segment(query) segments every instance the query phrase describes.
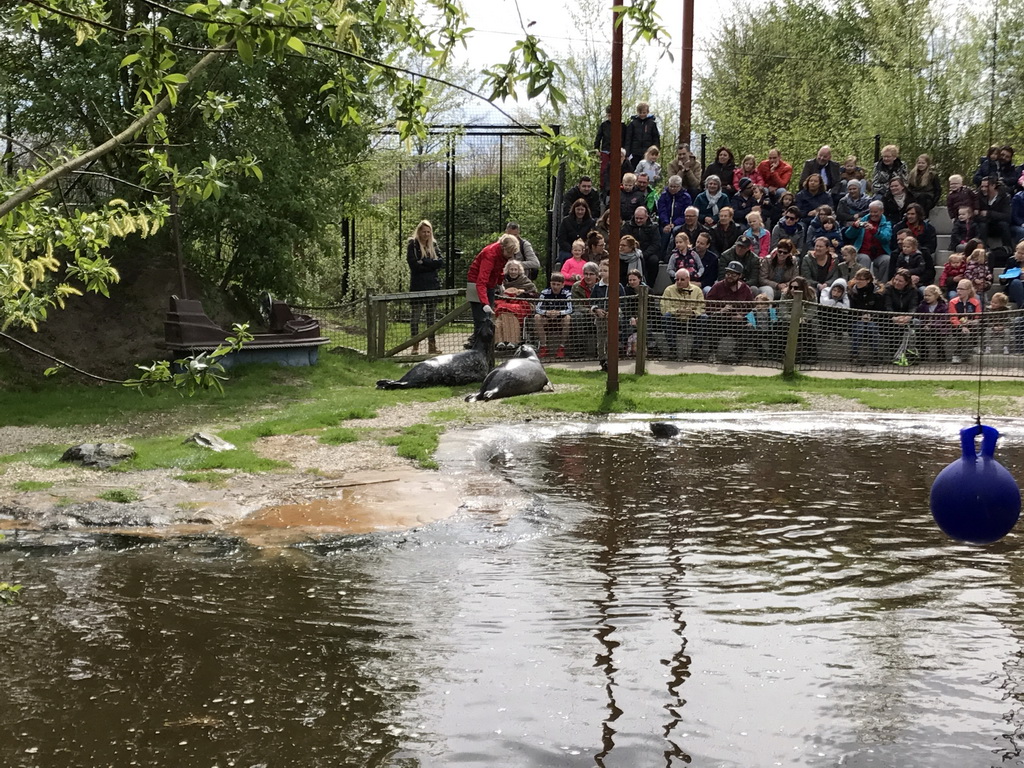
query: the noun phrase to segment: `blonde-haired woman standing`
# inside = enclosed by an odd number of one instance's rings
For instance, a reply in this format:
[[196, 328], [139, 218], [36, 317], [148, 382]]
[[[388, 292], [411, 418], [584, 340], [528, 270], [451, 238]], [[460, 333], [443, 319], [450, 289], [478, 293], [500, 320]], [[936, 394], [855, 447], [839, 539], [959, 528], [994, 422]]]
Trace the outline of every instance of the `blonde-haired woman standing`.
[[[433, 229], [429, 220], [422, 220], [414, 230], [407, 244], [407, 260], [411, 273], [410, 292], [431, 291], [441, 289], [438, 272], [445, 265], [433, 236]], [[412, 298], [410, 329], [412, 336], [418, 335], [421, 316], [429, 326], [436, 321], [437, 298]], [[430, 354], [438, 353], [435, 336], [431, 334], [428, 338]], [[413, 355], [419, 353], [419, 341], [412, 346]]]

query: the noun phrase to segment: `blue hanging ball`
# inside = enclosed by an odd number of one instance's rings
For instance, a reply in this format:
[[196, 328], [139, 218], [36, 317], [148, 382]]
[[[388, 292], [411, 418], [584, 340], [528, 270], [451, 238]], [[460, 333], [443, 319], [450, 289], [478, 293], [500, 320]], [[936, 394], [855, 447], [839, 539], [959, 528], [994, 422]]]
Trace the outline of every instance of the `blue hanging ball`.
[[[962, 457], [946, 466], [933, 481], [930, 496], [930, 505], [933, 517], [940, 528], [952, 538], [974, 544], [987, 544], [997, 541], [1010, 532], [1020, 516], [1021, 496], [1018, 486], [1010, 472], [994, 459], [995, 446], [1000, 434], [995, 428], [979, 425], [961, 430]], [[975, 437], [982, 434], [982, 446], [980, 455], [976, 452]]]

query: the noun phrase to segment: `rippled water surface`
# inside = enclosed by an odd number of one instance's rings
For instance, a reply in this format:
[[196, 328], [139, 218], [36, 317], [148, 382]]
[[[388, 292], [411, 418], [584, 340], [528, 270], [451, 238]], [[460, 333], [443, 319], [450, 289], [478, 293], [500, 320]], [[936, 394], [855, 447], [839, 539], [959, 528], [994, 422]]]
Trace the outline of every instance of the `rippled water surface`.
[[[1024, 766], [1017, 748], [1024, 736], [1023, 567], [1018, 534], [984, 549], [955, 545], [933, 526], [927, 507], [928, 488], [938, 469], [959, 455], [955, 429], [777, 433], [767, 414], [737, 430], [684, 422], [685, 439], [657, 442], [638, 424], [573, 434], [537, 429], [532, 440], [499, 436], [487, 465], [496, 486], [514, 483], [532, 502], [514, 518], [479, 512], [406, 534], [356, 537], [271, 554], [215, 538], [149, 543], [127, 538], [20, 535], [2, 543], [0, 575], [29, 585], [18, 606], [0, 611], [0, 766], [53, 768], [116, 766], [629, 766]], [[1009, 438], [996, 454], [1018, 479], [1024, 477], [1024, 438]]]

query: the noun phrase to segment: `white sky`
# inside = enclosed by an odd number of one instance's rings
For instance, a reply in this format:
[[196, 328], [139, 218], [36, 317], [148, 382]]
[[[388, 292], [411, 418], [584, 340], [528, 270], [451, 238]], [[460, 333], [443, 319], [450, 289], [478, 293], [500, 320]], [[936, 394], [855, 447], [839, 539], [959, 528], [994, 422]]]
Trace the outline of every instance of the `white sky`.
[[[476, 70], [507, 60], [509, 48], [522, 36], [515, 0], [463, 0], [469, 16], [469, 25], [474, 28], [467, 51], [462, 51], [456, 59], [457, 63], [467, 62]], [[553, 56], [565, 50], [575, 34], [565, 7], [581, 2], [601, 3], [607, 6], [607, 28], [610, 35], [612, 0], [517, 0], [525, 24], [536, 23], [528, 30], [541, 39], [545, 50]], [[662, 60], [658, 66], [671, 69], [673, 76], [665, 78], [665, 83], [678, 84], [681, 63], [682, 0], [658, 0], [656, 9], [671, 37], [670, 48], [675, 61]], [[716, 21], [723, 5], [722, 0], [702, 0], [695, 3], [695, 27], [699, 41], [701, 29]], [[694, 54], [694, 70], [700, 70], [706, 57], [697, 41]], [[657, 60], [660, 50], [652, 44], [651, 61]], [[674, 101], [678, 99], [678, 85], [674, 89], [668, 91]]]

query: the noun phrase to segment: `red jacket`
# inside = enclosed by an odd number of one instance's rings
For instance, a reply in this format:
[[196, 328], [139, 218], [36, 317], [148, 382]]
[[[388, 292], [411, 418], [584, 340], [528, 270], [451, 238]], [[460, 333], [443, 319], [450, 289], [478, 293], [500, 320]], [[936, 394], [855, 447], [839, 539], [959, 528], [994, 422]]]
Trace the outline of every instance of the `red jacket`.
[[950, 300], [948, 307], [948, 311], [952, 325], [957, 326], [963, 324], [972, 319], [976, 320], [979, 319], [982, 312], [982, 306], [980, 301], [975, 297], [969, 298], [965, 304], [958, 296]]
[[495, 242], [483, 248], [473, 261], [468, 272], [467, 279], [469, 283], [475, 283], [477, 292], [481, 302], [485, 305], [489, 304], [487, 291], [496, 289], [503, 281], [503, 269], [508, 260], [505, 256], [500, 242]]
[[775, 188], [786, 188], [790, 181], [793, 173], [793, 167], [781, 159], [778, 166], [774, 172], [771, 171], [769, 161], [766, 159], [759, 164], [757, 170], [767, 186]]

